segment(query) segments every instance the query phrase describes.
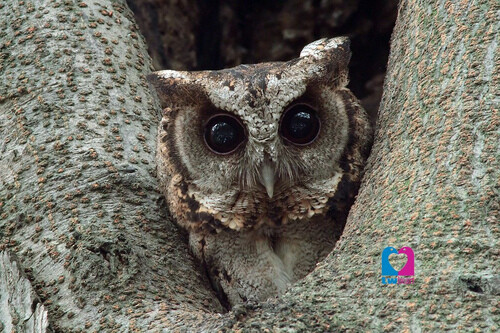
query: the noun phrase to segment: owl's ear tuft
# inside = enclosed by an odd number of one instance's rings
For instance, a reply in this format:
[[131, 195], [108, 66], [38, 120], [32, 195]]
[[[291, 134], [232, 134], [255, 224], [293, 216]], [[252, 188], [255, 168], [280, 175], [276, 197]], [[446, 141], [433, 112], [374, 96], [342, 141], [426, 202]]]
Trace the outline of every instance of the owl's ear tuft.
[[150, 84], [157, 93], [160, 99], [162, 108], [175, 106], [180, 104], [180, 102], [185, 105], [190, 101], [194, 103], [199, 101], [203, 94], [203, 90], [191, 77], [189, 72], [176, 71], [172, 70], [164, 70], [151, 73], [152, 74], [147, 75], [147, 79]]
[[[348, 37], [338, 37], [330, 39], [325, 38], [315, 41], [305, 46], [300, 53], [300, 59], [303, 64], [311, 64], [315, 67], [312, 72], [316, 78], [322, 81], [327, 81], [335, 86], [340, 87], [347, 85], [348, 70], [348, 66], [351, 55], [350, 45], [350, 41]], [[319, 72], [316, 66], [321, 66]]]
[[330, 56], [334, 53], [338, 57], [350, 57], [350, 41], [348, 37], [338, 37], [329, 39], [327, 38], [320, 39], [309, 44], [304, 47], [300, 53], [300, 57], [305, 57], [310, 56], [316, 59], [321, 59], [326, 56]]

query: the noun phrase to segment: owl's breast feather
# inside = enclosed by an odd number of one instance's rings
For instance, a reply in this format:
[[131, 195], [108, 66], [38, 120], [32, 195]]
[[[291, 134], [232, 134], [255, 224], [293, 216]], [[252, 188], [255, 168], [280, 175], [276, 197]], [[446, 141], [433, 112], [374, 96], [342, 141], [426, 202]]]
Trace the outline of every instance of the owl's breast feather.
[[329, 208], [328, 201], [335, 193], [342, 174], [340, 173], [329, 179], [306, 186], [299, 186], [290, 188], [285, 192], [280, 192], [271, 200], [264, 191], [246, 192], [241, 192], [237, 190], [229, 191], [222, 194], [206, 194], [199, 190], [193, 185], [187, 185], [180, 179], [172, 179], [168, 197], [172, 212], [181, 226], [189, 230], [195, 230], [206, 229], [218, 231], [227, 228], [239, 231], [257, 229], [264, 226], [271, 227], [279, 227], [286, 224], [291, 220], [306, 219], [319, 214], [325, 214]]

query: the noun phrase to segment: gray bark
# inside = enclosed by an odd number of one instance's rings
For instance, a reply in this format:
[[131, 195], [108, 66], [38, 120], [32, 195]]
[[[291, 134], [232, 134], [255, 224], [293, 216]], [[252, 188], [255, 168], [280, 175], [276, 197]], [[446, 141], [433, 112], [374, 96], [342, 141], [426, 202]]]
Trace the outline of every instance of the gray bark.
[[25, 276], [15, 260], [12, 260], [8, 254], [0, 251], [0, 332], [30, 332], [43, 333], [47, 331], [48, 322], [47, 319], [47, 312], [44, 306], [40, 302], [30, 282]]
[[[66, 332], [191, 330], [225, 328], [246, 330], [333, 331], [443, 331], [498, 330], [500, 323], [499, 221], [499, 164], [500, 120], [498, 111], [500, 7], [496, 1], [431, 2], [402, 0], [394, 34], [374, 146], [362, 187], [342, 237], [333, 252], [310, 275], [291, 288], [283, 297], [257, 305], [246, 305], [224, 315], [205, 278], [186, 248], [185, 237], [168, 218], [154, 179], [154, 146], [159, 107], [143, 79], [151, 68], [143, 40], [125, 4], [101, 0], [83, 3], [40, 1], [35, 4], [22, 2], [0, 4], [1, 67], [0, 106], [0, 199], [0, 249], [15, 254], [47, 311], [50, 328]], [[387, 246], [412, 246], [416, 255], [416, 284], [385, 286], [380, 284], [380, 253]], [[12, 281], [0, 289], [16, 290]]]

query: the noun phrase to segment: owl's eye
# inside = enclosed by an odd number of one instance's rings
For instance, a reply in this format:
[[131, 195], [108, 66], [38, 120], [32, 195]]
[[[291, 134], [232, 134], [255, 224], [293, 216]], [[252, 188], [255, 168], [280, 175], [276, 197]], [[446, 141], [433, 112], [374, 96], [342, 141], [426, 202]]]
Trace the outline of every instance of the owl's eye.
[[306, 104], [295, 104], [287, 109], [282, 117], [280, 128], [280, 135], [286, 140], [296, 145], [307, 145], [313, 142], [318, 136], [320, 128], [320, 122], [316, 112], [312, 107]]
[[228, 154], [235, 151], [245, 140], [246, 137], [244, 128], [238, 119], [228, 114], [218, 114], [210, 118], [206, 124], [205, 129], [204, 138], [207, 145], [214, 153], [221, 154]]

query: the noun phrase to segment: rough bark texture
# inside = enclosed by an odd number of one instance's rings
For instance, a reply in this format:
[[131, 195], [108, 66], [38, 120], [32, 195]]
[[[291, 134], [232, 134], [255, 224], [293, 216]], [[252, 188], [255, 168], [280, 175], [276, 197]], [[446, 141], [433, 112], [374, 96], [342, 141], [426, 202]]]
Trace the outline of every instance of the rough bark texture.
[[47, 319], [47, 312], [34, 291], [29, 280], [24, 275], [17, 262], [11, 258], [6, 252], [0, 252], [0, 332], [26, 332], [43, 333], [47, 331], [48, 322]]
[[[312, 273], [282, 297], [262, 304], [239, 307], [226, 314], [217, 313], [221, 309], [187, 251], [184, 237], [165, 215], [154, 177], [154, 148], [158, 106], [146, 87], [143, 76], [151, 68], [130, 13], [121, 2], [100, 1], [82, 3], [46, 1], [34, 4], [21, 2], [1, 4], [0, 135], [4, 140], [0, 144], [0, 240], [2, 249], [15, 253], [48, 312], [50, 327], [60, 331], [142, 331], [228, 328], [245, 330], [335, 331], [483, 331], [500, 329], [500, 297], [499, 161], [500, 119], [498, 107], [500, 6], [497, 1], [402, 1], [396, 26], [375, 141], [365, 179], [342, 238], [333, 253]], [[380, 285], [380, 253], [385, 246], [412, 246], [416, 255], [416, 283], [412, 285]]]

